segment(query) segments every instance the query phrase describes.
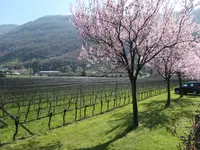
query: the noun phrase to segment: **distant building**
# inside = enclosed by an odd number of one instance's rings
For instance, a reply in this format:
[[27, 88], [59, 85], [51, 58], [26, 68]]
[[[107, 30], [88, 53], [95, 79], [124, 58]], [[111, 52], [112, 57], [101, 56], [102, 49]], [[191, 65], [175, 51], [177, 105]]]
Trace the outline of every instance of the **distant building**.
[[56, 75], [60, 73], [60, 71], [40, 71], [38, 72], [40, 76], [45, 75], [51, 76], [52, 75]]
[[3, 72], [9, 71], [8, 68], [0, 68], [0, 71]]

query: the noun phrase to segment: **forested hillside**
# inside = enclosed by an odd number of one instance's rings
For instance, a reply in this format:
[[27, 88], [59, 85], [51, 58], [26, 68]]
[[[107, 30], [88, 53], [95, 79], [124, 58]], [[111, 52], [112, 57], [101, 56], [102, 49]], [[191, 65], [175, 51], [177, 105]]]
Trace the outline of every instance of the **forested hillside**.
[[73, 20], [72, 16], [46, 16], [33, 21], [29, 22], [16, 28], [8, 33], [0, 36], [0, 50], [1, 62], [10, 60], [15, 59], [19, 59], [17, 60], [24, 61], [29, 60], [30, 53], [36, 53], [41, 54], [41, 56], [36, 54], [32, 54], [32, 57], [37, 58], [37, 57], [41, 58], [42, 55], [46, 56], [50, 57], [64, 55], [77, 49], [81, 46], [82, 43], [80, 37], [77, 32], [77, 31], [72, 25], [66, 18]]

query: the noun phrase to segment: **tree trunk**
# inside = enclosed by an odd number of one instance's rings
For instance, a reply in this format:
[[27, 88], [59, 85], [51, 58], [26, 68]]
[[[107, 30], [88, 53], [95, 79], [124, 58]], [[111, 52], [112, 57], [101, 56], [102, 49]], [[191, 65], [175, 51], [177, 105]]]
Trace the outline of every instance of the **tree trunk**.
[[181, 73], [179, 71], [177, 74], [179, 81], [180, 95], [180, 97], [183, 97], [182, 82]]
[[170, 106], [170, 97], [171, 99], [170, 90], [170, 78], [168, 78], [166, 79], [167, 83], [167, 102], [165, 106], [168, 107]]
[[132, 125], [133, 129], [137, 128], [139, 124], [138, 121], [138, 112], [137, 97], [137, 84], [136, 83], [137, 79], [135, 76], [131, 81], [132, 96], [132, 102], [133, 116], [133, 120]]

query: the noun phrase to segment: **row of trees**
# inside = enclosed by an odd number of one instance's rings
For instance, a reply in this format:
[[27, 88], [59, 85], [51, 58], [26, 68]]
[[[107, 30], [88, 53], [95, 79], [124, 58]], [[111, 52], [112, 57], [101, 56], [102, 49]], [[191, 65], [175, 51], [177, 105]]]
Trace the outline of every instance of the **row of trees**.
[[[127, 70], [132, 87], [133, 128], [138, 127], [138, 110], [136, 90], [137, 88], [137, 79], [140, 72], [147, 65], [155, 68], [163, 78], [167, 81], [169, 90], [170, 84], [170, 79], [175, 72], [177, 72], [181, 78], [182, 73], [191, 76], [195, 76], [196, 72], [196, 63], [199, 62], [197, 55], [199, 39], [200, 26], [193, 19], [193, 11], [199, 4], [194, 0], [116, 0], [91, 0], [87, 3], [82, 0], [77, 0], [77, 4], [75, 7], [71, 7], [71, 11], [74, 16], [74, 25], [78, 30], [80, 34], [85, 40], [80, 57], [93, 63], [104, 62], [108, 62], [113, 66]], [[166, 107], [170, 106], [170, 91], [168, 91], [168, 97]]]
[[79, 72], [84, 69], [86, 65], [83, 61], [77, 60], [69, 60], [67, 61], [63, 59], [56, 58], [52, 58], [44, 60], [34, 58], [29, 61], [22, 62], [18, 62], [14, 64], [7, 66], [11, 71], [11, 69], [20, 70], [24, 68], [28, 69], [30, 68], [34, 71], [38, 72], [39, 71], [45, 71], [54, 70], [59, 71], [65, 73], [73, 74]]

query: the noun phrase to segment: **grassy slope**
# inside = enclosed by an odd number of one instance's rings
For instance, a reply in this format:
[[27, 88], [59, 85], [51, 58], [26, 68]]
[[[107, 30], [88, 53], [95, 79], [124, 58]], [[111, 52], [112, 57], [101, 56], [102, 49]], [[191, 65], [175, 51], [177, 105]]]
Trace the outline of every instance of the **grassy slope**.
[[[59, 149], [72, 149], [83, 150], [87, 149], [102, 150], [106, 149], [125, 150], [175, 150], [177, 145], [181, 142], [177, 137], [183, 135], [183, 132], [189, 124], [188, 120], [192, 120], [192, 116], [195, 112], [195, 110], [199, 107], [200, 101], [200, 97], [196, 97], [186, 96], [179, 100], [177, 95], [172, 94], [172, 107], [164, 110], [164, 107], [166, 96], [165, 94], [140, 102], [139, 101], [139, 105], [140, 127], [132, 132], [129, 127], [131, 124], [131, 105], [119, 109], [100, 116], [97, 116], [62, 128], [56, 129], [46, 133], [39, 136], [35, 136], [28, 139], [18, 141], [2, 147], [0, 148], [7, 149], [35, 149], [46, 149], [50, 150]], [[173, 132], [175, 128], [177, 131], [177, 135]]]

